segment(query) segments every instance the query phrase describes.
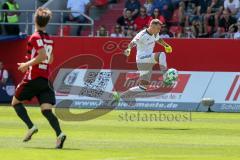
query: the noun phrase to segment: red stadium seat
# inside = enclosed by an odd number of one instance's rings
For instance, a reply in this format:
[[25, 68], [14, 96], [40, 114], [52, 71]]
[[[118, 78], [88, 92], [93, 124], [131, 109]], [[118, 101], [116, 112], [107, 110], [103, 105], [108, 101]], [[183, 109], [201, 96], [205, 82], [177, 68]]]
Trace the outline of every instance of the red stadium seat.
[[175, 24], [174, 23], [176, 24], [179, 23], [179, 10], [177, 9], [175, 9], [173, 13], [173, 14], [172, 18], [167, 22], [171, 23]]
[[178, 26], [171, 26], [169, 30], [171, 33], [176, 34], [180, 33], [182, 31], [182, 27]]
[[[63, 30], [62, 33], [63, 31], [63, 36], [70, 36], [71, 32], [71, 27], [69, 26], [63, 26]], [[61, 27], [59, 27], [57, 34], [59, 37], [61, 34]]]
[[94, 3], [95, 6], [104, 6], [108, 4], [108, 0], [95, 0]]

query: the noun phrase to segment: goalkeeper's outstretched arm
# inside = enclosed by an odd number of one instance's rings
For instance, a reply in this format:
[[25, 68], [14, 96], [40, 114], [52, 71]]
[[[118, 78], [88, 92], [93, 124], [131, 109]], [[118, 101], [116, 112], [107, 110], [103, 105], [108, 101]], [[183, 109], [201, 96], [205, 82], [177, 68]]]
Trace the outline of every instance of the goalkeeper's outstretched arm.
[[164, 41], [164, 40], [160, 38], [157, 42], [159, 43], [157, 44], [163, 45], [161, 46], [165, 47], [170, 45]]
[[136, 46], [136, 44], [134, 40], [133, 40], [129, 43], [128, 48], [130, 48], [131, 49]]
[[128, 47], [124, 52], [125, 55], [128, 56], [130, 55], [131, 51], [132, 48], [136, 46], [136, 44], [133, 40], [129, 43]]
[[172, 51], [172, 47], [162, 39], [161, 38], [156, 42], [161, 45], [165, 48], [166, 53], [171, 53]]

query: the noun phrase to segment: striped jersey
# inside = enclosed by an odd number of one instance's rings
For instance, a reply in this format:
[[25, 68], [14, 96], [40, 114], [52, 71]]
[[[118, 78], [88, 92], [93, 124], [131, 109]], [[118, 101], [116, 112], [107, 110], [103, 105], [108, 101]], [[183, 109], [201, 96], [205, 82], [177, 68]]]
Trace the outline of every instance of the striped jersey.
[[27, 57], [26, 55], [27, 60], [30, 60], [34, 58], [38, 55], [38, 51], [43, 48], [45, 48], [48, 59], [40, 63], [30, 67], [29, 68], [24, 77], [25, 80], [32, 80], [36, 78], [41, 77], [48, 79], [50, 70], [49, 69], [49, 62], [53, 49], [54, 44], [52, 39], [50, 38], [48, 34], [41, 31], [36, 31], [38, 32], [33, 33], [29, 39], [28, 38], [27, 53]]

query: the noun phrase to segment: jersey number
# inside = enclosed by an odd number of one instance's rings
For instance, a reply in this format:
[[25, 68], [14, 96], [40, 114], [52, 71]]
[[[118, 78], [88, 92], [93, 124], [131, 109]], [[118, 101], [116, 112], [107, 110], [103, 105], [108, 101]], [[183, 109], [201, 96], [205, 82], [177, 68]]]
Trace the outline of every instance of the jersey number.
[[39, 64], [39, 69], [47, 70], [48, 66], [47, 63], [48, 65], [50, 61], [53, 48], [52, 45], [49, 45], [45, 44], [44, 47], [46, 52], [47, 58], [48, 59]]
[[49, 64], [49, 60], [50, 61], [53, 48], [52, 45], [49, 45], [45, 44], [44, 47], [48, 58], [46, 58], [48, 59], [42, 62], [48, 64]]

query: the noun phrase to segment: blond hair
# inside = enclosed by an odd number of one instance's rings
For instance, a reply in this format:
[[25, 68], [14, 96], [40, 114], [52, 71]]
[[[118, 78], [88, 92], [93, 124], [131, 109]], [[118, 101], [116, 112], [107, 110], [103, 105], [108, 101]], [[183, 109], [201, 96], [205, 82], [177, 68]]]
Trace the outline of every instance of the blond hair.
[[150, 26], [155, 25], [162, 25], [163, 23], [158, 19], [153, 19], [152, 21], [151, 19]]

